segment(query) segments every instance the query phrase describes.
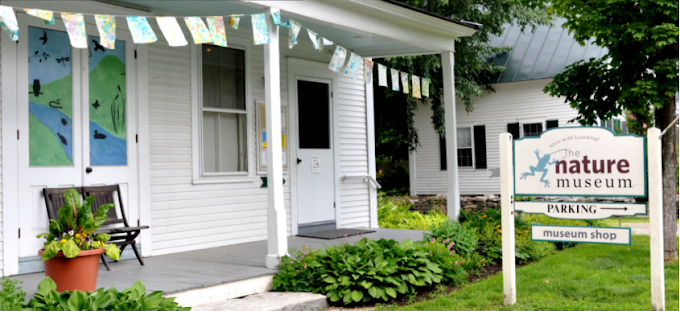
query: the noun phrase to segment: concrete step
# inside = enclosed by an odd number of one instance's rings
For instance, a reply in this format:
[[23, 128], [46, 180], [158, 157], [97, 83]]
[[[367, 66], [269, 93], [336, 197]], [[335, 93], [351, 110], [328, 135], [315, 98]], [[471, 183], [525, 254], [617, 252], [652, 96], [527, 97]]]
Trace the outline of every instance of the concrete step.
[[206, 305], [193, 307], [191, 311], [312, 311], [323, 310], [329, 306], [325, 295], [318, 294], [290, 292], [266, 292], [248, 296], [240, 299], [231, 299]]

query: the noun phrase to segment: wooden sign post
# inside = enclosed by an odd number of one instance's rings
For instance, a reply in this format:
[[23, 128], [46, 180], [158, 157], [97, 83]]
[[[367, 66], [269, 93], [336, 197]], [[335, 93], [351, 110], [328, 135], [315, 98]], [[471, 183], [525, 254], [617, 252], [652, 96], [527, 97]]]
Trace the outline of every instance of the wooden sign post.
[[[618, 135], [605, 128], [595, 127], [564, 127], [550, 129], [539, 136], [513, 140], [511, 134], [503, 133], [499, 135], [500, 151], [501, 201], [503, 254], [504, 305], [516, 304], [514, 212], [537, 213], [555, 218], [583, 220], [608, 218], [614, 216], [631, 216], [647, 213], [646, 204], [555, 202], [513, 202], [514, 196], [586, 196], [609, 197], [649, 197], [651, 273], [652, 285], [652, 310], [657, 311], [665, 310], [663, 250], [661, 151], [660, 130], [653, 127], [647, 131], [647, 138], [635, 135]], [[531, 232], [532, 240], [543, 241], [629, 245], [632, 240], [630, 228], [532, 225]]]

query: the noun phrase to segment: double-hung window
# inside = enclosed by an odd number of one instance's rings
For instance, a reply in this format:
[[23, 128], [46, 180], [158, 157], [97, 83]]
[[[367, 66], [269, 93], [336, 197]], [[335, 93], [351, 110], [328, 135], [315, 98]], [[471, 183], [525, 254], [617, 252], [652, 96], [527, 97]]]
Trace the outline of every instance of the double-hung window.
[[523, 133], [523, 137], [535, 137], [540, 136], [540, 135], [543, 131], [543, 122], [539, 122], [535, 123], [523, 123], [522, 126]]
[[473, 167], [473, 160], [474, 156], [473, 151], [472, 128], [468, 127], [462, 128], [457, 128], [457, 139], [458, 167]]
[[200, 145], [201, 176], [224, 175], [230, 173], [247, 172], [247, 120], [246, 97], [246, 59], [244, 50], [206, 45], [202, 45], [200, 56], [201, 67], [200, 84], [200, 100], [199, 107], [201, 146]]

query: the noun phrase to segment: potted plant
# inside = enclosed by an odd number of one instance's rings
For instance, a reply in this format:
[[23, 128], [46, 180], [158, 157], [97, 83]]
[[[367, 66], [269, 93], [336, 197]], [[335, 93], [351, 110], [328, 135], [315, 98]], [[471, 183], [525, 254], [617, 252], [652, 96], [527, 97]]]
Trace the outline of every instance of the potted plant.
[[45, 267], [45, 274], [56, 282], [58, 292], [78, 290], [85, 291], [95, 291], [99, 268], [99, 256], [105, 252], [107, 256], [117, 261], [120, 257], [120, 250], [116, 245], [104, 243], [111, 238], [109, 234], [104, 233], [94, 234], [95, 230], [99, 228], [107, 219], [107, 211], [115, 204], [104, 204], [93, 214], [91, 208], [93, 197], [88, 197], [81, 203], [80, 194], [74, 189], [69, 189], [64, 195], [66, 204], [58, 210], [58, 220], [50, 219], [49, 233], [38, 234], [37, 238], [46, 238], [44, 249], [39, 251]]

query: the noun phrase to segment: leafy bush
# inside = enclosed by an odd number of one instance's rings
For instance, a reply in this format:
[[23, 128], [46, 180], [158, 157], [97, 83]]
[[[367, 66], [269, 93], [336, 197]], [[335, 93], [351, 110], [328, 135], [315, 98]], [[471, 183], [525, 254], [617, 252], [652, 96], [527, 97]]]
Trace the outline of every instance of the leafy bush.
[[56, 291], [56, 285], [53, 280], [48, 277], [40, 282], [38, 291], [30, 301], [27, 306], [33, 310], [42, 311], [77, 310], [138, 310], [142, 311], [147, 310], [172, 311], [190, 311], [191, 307], [181, 307], [171, 298], [162, 297], [163, 292], [157, 291], [147, 295], [145, 287], [139, 280], [132, 287], [119, 292], [112, 286], [108, 291], [101, 288], [93, 292], [71, 291], [67, 291], [60, 293]]
[[21, 311], [23, 308], [24, 298], [26, 294], [19, 285], [19, 281], [5, 277], [2, 277], [2, 279], [0, 282], [2, 286], [2, 291], [0, 291], [0, 310], [5, 311]]
[[424, 215], [418, 212], [409, 211], [411, 204], [406, 201], [395, 201], [388, 197], [380, 197], [378, 203], [378, 212], [379, 226], [382, 228], [407, 229], [414, 230], [428, 230], [433, 226], [438, 225], [447, 220], [447, 216], [440, 212], [433, 210]]
[[100, 227], [107, 219], [107, 211], [115, 206], [112, 204], [104, 204], [99, 207], [97, 211], [93, 214], [91, 208], [94, 198], [90, 196], [81, 203], [80, 194], [74, 189], [69, 189], [64, 195], [66, 205], [62, 206], [58, 211], [58, 216], [59, 220], [50, 219], [49, 229], [49, 233], [42, 233], [37, 236], [39, 238], [45, 237], [44, 251], [42, 257], [43, 260], [48, 260], [55, 257], [61, 250], [66, 258], [75, 258], [81, 250], [88, 250], [101, 248], [105, 248], [106, 255], [117, 261], [120, 259], [120, 250], [115, 244], [105, 244], [105, 242], [110, 240], [111, 236], [105, 233], [94, 234], [94, 231]]
[[476, 251], [478, 246], [478, 238], [476, 233], [472, 230], [468, 224], [462, 224], [454, 220], [447, 220], [441, 224], [432, 228], [431, 232], [424, 233], [424, 237], [426, 240], [435, 239], [447, 243], [451, 243], [455, 251], [463, 256], [468, 255]]
[[317, 261], [317, 252], [309, 249], [306, 245], [302, 251], [292, 250], [291, 256], [286, 256], [281, 259], [281, 264], [277, 267], [281, 270], [273, 277], [273, 290], [278, 291], [309, 292], [319, 293], [322, 284], [320, 280], [318, 269], [310, 269], [310, 265]]
[[430, 241], [422, 242], [416, 242], [416, 246], [419, 250], [424, 251], [430, 254], [430, 260], [439, 265], [442, 270], [443, 279], [443, 283], [454, 285], [462, 284], [467, 281], [467, 270], [464, 268], [467, 260], [462, 257], [452, 249], [453, 243], [446, 244], [436, 240], [432, 239]]

